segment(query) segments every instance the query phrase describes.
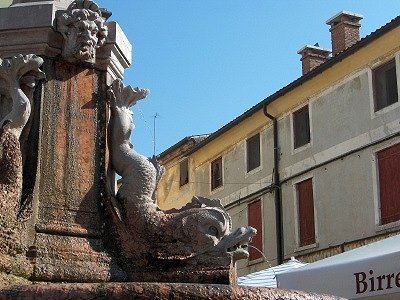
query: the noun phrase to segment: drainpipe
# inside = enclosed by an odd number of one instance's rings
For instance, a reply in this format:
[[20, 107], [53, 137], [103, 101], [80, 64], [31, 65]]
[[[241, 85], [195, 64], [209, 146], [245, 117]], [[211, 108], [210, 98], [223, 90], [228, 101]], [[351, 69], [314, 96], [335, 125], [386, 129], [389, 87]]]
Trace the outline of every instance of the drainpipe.
[[284, 254], [284, 242], [283, 233], [282, 210], [282, 203], [281, 186], [279, 174], [279, 157], [278, 136], [278, 132], [277, 119], [273, 116], [267, 112], [267, 103], [263, 107], [264, 115], [268, 118], [273, 122], [273, 139], [274, 151], [273, 158], [274, 156], [273, 179], [273, 183], [275, 199], [275, 209], [276, 223], [277, 255], [277, 259], [278, 265], [283, 264]]

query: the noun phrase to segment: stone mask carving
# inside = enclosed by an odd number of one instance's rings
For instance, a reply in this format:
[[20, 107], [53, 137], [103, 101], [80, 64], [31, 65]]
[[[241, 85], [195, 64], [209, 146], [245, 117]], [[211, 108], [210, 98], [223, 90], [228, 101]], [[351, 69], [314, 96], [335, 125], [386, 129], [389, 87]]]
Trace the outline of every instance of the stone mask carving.
[[104, 44], [108, 34], [108, 29], [105, 23], [110, 14], [105, 13], [101, 11], [97, 4], [90, 0], [76, 0], [64, 11], [59, 12], [57, 18], [56, 29], [61, 33], [64, 38], [64, 42], [62, 50], [62, 54], [63, 58], [70, 62], [85, 62], [94, 63], [96, 58], [96, 50]]

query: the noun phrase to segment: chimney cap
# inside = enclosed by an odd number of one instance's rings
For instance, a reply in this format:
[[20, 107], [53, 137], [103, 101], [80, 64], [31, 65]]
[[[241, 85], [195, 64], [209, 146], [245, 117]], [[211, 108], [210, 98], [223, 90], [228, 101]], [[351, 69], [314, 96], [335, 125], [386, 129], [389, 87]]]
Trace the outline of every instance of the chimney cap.
[[306, 45], [297, 51], [298, 54], [302, 54], [304, 51], [309, 50], [313, 50], [313, 52], [319, 53], [325, 55], [327, 55], [332, 52], [328, 49], [319, 47], [319, 46]]
[[335, 23], [340, 22], [342, 17], [346, 17], [352, 19], [353, 22], [357, 22], [363, 19], [363, 15], [347, 11], [341, 11], [335, 15], [327, 20], [326, 23], [327, 25], [331, 25]]

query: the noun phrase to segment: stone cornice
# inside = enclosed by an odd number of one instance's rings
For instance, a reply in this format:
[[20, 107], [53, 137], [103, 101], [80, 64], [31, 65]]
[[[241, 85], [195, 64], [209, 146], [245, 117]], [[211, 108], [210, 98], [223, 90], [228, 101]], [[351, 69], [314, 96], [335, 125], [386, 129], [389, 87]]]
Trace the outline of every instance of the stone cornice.
[[[16, 4], [8, 8], [0, 9], [0, 57], [8, 57], [20, 54], [34, 54], [51, 58], [61, 57], [61, 52], [63, 40], [62, 36], [54, 30], [54, 22], [57, 10], [61, 9], [65, 9], [65, 5], [68, 5], [70, 1], [39, 1], [35, 2], [25, 2]], [[107, 70], [113, 79], [122, 78], [125, 69], [131, 65], [132, 47], [130, 43], [119, 25], [115, 22], [106, 22], [109, 29], [109, 35], [104, 45], [98, 50], [97, 59], [93, 66], [98, 69]]]

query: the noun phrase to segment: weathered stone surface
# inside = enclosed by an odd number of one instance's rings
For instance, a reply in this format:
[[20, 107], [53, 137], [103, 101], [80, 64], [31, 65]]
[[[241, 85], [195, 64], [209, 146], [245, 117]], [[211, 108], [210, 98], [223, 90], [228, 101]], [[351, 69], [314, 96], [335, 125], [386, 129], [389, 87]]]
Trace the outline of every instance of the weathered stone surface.
[[[3, 232], [12, 231], [17, 221], [17, 215], [19, 207], [19, 199], [22, 187], [22, 160], [19, 141], [17, 137], [8, 130], [1, 128], [0, 131], [0, 153], [1, 157], [0, 162], [0, 214], [2, 223], [0, 227]], [[2, 248], [7, 245], [7, 240], [5, 239], [2, 244]], [[12, 236], [9, 236], [10, 240], [9, 242], [13, 240]], [[12, 224], [7, 223], [12, 221]]]
[[38, 55], [44, 55], [52, 57], [59, 55], [61, 52], [62, 36], [54, 31], [52, 27], [54, 15], [58, 7], [52, 3], [45, 2], [38, 5], [28, 5], [20, 7], [12, 7], [0, 9], [0, 56], [10, 56], [18, 54], [27, 54], [34, 53]]
[[22, 286], [17, 288], [11, 288], [0, 290], [0, 298], [6, 300], [29, 300], [33, 299], [50, 300], [56, 299], [61, 300], [81, 300], [85, 299], [108, 300], [139, 299], [146, 300], [189, 299], [206, 300], [210, 299], [231, 300], [337, 300], [344, 299], [338, 297], [319, 295], [297, 291], [292, 291], [269, 288], [255, 288], [238, 286], [216, 285], [184, 284], [135, 283], [109, 283], [105, 284], [58, 284]]
[[35, 206], [37, 210], [35, 247], [32, 252], [35, 262], [35, 270], [33, 279], [47, 281], [67, 281], [71, 282], [90, 281], [124, 280], [124, 276], [114, 262], [110, 255], [106, 254], [101, 240], [103, 223], [99, 205], [106, 192], [105, 157], [106, 111], [105, 94], [105, 74], [95, 70], [62, 62], [46, 60], [44, 66], [48, 79], [43, 88], [41, 147], [39, 154], [39, 181], [35, 199]]
[[[0, 295], [1, 293], [1, 289], [13, 287], [20, 287], [24, 285], [29, 285], [33, 283], [27, 279], [26, 278], [13, 275], [7, 272], [0, 272]], [[2, 258], [0, 258], [1, 262], [2, 260]]]
[[126, 275], [117, 264], [116, 260], [104, 251], [103, 243], [101, 239], [92, 239], [76, 237], [45, 234], [36, 234], [36, 241], [35, 250], [31, 254], [34, 261], [34, 272], [32, 277], [35, 281], [66, 282], [94, 282], [117, 281], [126, 281]]
[[0, 131], [0, 221], [0, 272], [17, 275], [22, 277], [29, 278], [32, 273], [33, 267], [30, 261], [24, 256], [27, 249], [26, 240], [26, 224], [23, 220], [19, 220], [17, 216], [19, 208], [22, 185], [22, 158], [18, 138], [8, 130], [1, 128]]
[[[108, 36], [106, 41], [104, 45], [97, 50], [96, 55], [96, 66], [103, 70], [107, 70], [113, 80], [119, 78], [123, 79], [124, 70], [128, 68], [132, 63], [132, 46], [125, 34], [122, 30], [118, 23], [112, 21], [106, 23], [108, 30]], [[106, 83], [110, 86], [112, 81]]]
[[22, 210], [20, 204], [22, 189], [22, 154], [20, 141], [24, 141], [22, 134], [30, 117], [32, 98], [37, 81], [44, 77], [39, 68], [43, 62], [41, 58], [31, 55], [19, 55], [13, 57], [0, 59], [0, 178], [0, 271], [28, 278], [32, 272], [32, 265], [25, 255], [27, 248], [27, 240], [26, 219], [22, 218], [31, 214], [26, 210]]
[[76, 236], [101, 237], [101, 221], [98, 207], [102, 194], [105, 168], [104, 164], [105, 130], [106, 125], [103, 116], [105, 112], [105, 101], [101, 94], [102, 86], [102, 75], [94, 70], [59, 62], [47, 61], [45, 65], [48, 81], [43, 87], [42, 146], [39, 157], [40, 163], [40, 178], [37, 199], [39, 199], [38, 210], [37, 230], [40, 232]]
[[[170, 264], [168, 267], [162, 265], [158, 268], [152, 269], [148, 266], [143, 270], [138, 270], [134, 272], [128, 270], [127, 278], [129, 282], [149, 282], [172, 283], [192, 283], [215, 284], [235, 284], [237, 280], [236, 271], [233, 266], [217, 267], [192, 266], [182, 263], [177, 265]], [[214, 265], [219, 265], [216, 261]]]

